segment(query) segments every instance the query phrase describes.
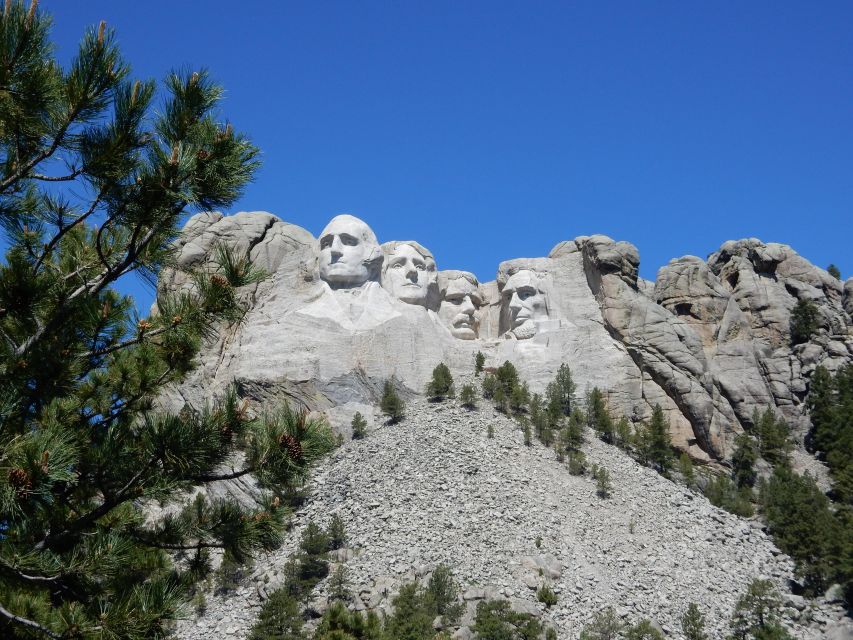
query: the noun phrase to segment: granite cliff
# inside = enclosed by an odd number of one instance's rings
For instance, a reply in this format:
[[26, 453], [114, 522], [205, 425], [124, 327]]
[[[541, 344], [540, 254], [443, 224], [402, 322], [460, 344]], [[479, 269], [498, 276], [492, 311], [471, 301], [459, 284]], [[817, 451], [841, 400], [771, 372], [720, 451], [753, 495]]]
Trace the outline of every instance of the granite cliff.
[[[770, 407], [787, 420], [800, 441], [810, 427], [805, 409], [810, 374], [819, 363], [832, 371], [853, 360], [853, 280], [842, 283], [784, 245], [749, 239], [727, 242], [705, 260], [692, 256], [679, 257], [660, 269], [654, 284], [638, 277], [639, 255], [635, 246], [599, 235], [559, 242], [547, 257], [512, 259], [498, 265], [495, 281], [480, 283], [471, 273], [439, 270], [440, 260], [415, 241], [379, 242], [366, 224], [351, 216], [337, 216], [318, 238], [266, 212], [245, 212], [230, 216], [202, 212], [189, 220], [179, 243], [176, 269], [162, 273], [160, 290], [179, 290], [190, 285], [181, 270], [210, 265], [218, 243], [245, 253], [271, 277], [242, 294], [250, 307], [243, 322], [226, 330], [203, 353], [199, 369], [164, 401], [175, 407], [209, 401], [234, 380], [249, 400], [294, 399], [329, 415], [333, 425], [344, 432], [353, 412], [369, 413], [385, 380], [392, 379], [409, 397], [422, 392], [434, 365], [443, 361], [458, 375], [469, 373], [475, 352], [482, 351], [491, 367], [510, 359], [534, 391], [541, 391], [562, 363], [568, 363], [580, 391], [596, 386], [605, 391], [610, 410], [635, 422], [647, 419], [654, 404], [661, 404], [670, 420], [674, 443], [698, 459], [725, 460], [732, 452], [734, 436], [750, 426], [754, 411]], [[790, 313], [800, 299], [812, 302], [817, 310], [818, 329], [807, 342], [791, 344]]]

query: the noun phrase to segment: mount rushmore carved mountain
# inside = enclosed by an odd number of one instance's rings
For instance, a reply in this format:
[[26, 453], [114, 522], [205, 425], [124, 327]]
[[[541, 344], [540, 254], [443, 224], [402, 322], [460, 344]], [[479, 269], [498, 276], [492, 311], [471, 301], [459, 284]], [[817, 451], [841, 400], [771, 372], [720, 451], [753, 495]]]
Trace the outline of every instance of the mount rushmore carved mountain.
[[[810, 375], [818, 364], [832, 372], [853, 360], [853, 278], [844, 284], [785, 245], [747, 239], [727, 242], [705, 260], [692, 256], [675, 259], [659, 270], [655, 283], [638, 277], [639, 253], [633, 245], [596, 234], [559, 242], [546, 257], [510, 259], [498, 265], [495, 280], [481, 283], [471, 272], [439, 270], [440, 259], [416, 241], [380, 242], [366, 223], [348, 214], [335, 217], [317, 237], [266, 212], [244, 212], [229, 216], [216, 212], [196, 214], [188, 221], [178, 244], [177, 269], [163, 271], [159, 286], [166, 291], [192, 286], [181, 270], [211, 265], [220, 243], [247, 255], [271, 276], [243, 293], [249, 308], [243, 322], [224, 331], [202, 354], [200, 367], [163, 401], [176, 407], [210, 401], [234, 380], [249, 400], [294, 399], [315, 410], [326, 411], [335, 427], [343, 431], [356, 410], [370, 416], [384, 381], [390, 379], [407, 395], [422, 393], [434, 365], [444, 361], [455, 375], [470, 371], [475, 352], [485, 353], [487, 367], [512, 361], [533, 391], [541, 391], [563, 362], [569, 364], [579, 390], [597, 387], [605, 392], [610, 411], [636, 422], [647, 419], [657, 403], [663, 408], [671, 424], [673, 443], [698, 460], [724, 460], [732, 453], [734, 437], [752, 424], [754, 412], [771, 407], [791, 424], [794, 436], [802, 439], [809, 426], [805, 403]], [[811, 301], [817, 312], [817, 329], [807, 340], [793, 345], [790, 314], [799, 301]]]

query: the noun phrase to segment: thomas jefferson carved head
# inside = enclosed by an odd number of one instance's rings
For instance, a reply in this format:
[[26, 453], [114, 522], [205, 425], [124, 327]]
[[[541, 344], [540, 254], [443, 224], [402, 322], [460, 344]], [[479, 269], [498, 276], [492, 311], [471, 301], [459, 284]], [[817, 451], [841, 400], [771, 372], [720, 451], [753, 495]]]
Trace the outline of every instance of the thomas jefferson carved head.
[[395, 297], [404, 302], [434, 309], [437, 303], [438, 293], [436, 263], [431, 253], [416, 241], [393, 241], [382, 245], [385, 258], [382, 275], [382, 285]]
[[334, 217], [320, 234], [319, 245], [320, 252], [319, 265], [320, 277], [333, 288], [349, 288], [362, 286], [366, 281], [378, 281], [383, 255], [374, 233], [362, 220], [350, 215], [343, 214]]
[[547, 297], [539, 276], [535, 271], [528, 269], [522, 269], [511, 275], [507, 280], [502, 290], [502, 306], [508, 315], [509, 324], [508, 333], [518, 339], [524, 339], [531, 338], [537, 331], [537, 323], [548, 319], [548, 306]]
[[470, 272], [450, 270], [439, 273], [439, 284], [442, 299], [438, 314], [450, 330], [453, 336], [462, 339], [470, 340], [478, 337], [478, 325], [475, 313], [482, 304], [482, 297], [476, 277]]

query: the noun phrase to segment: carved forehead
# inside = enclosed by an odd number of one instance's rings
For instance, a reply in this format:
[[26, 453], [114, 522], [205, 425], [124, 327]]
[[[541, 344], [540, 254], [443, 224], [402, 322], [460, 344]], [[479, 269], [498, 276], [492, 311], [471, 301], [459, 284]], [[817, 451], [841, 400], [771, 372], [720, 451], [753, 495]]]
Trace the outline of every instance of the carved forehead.
[[479, 286], [478, 280], [474, 274], [466, 271], [454, 270], [446, 270], [439, 273], [439, 287], [442, 293], [448, 290], [452, 283], [459, 283], [455, 286], [464, 287], [469, 286], [476, 290]]
[[382, 250], [388, 259], [387, 263], [391, 261], [396, 257], [407, 257], [412, 258], [419, 257], [423, 259], [429, 270], [435, 270], [436, 264], [433, 255], [424, 247], [415, 241], [393, 241], [382, 244]]
[[336, 235], [347, 234], [359, 239], [365, 244], [378, 246], [378, 242], [374, 233], [366, 223], [352, 215], [342, 214], [333, 218], [327, 225], [320, 234], [320, 239], [330, 235]]
[[511, 292], [523, 288], [531, 287], [540, 292], [540, 280], [536, 273], [531, 270], [520, 270], [509, 277], [504, 287], [504, 292]]
[[443, 298], [450, 298], [459, 295], [470, 295], [478, 304], [482, 302], [482, 296], [477, 286], [464, 278], [457, 278], [447, 283], [446, 287], [443, 291]]

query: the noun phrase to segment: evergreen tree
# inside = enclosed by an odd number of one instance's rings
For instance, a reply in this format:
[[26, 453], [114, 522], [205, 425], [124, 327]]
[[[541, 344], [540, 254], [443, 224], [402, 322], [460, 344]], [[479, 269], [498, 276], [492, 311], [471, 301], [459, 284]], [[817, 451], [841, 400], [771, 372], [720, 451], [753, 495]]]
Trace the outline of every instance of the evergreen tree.
[[575, 407], [570, 415], [565, 427], [562, 432], [563, 434], [563, 440], [566, 450], [578, 452], [583, 444], [583, 432], [586, 420], [582, 412], [579, 408]]
[[460, 393], [460, 401], [463, 406], [469, 409], [473, 409], [477, 407], [476, 402], [477, 398], [475, 388], [470, 384], [464, 384]]
[[756, 478], [756, 472], [754, 466], [758, 458], [757, 449], [754, 439], [750, 436], [746, 434], [739, 434], [735, 440], [735, 450], [732, 456], [732, 462], [733, 474], [735, 482], [738, 487], [746, 486], [751, 487], [755, 484]]
[[508, 600], [489, 600], [478, 603], [476, 611], [476, 617], [472, 630], [478, 640], [539, 640], [542, 631], [542, 627], [538, 620], [530, 614], [520, 613], [513, 611]]
[[625, 625], [610, 606], [595, 614], [591, 622], [583, 627], [580, 636], [580, 640], [621, 640], [625, 629]]
[[681, 618], [681, 628], [686, 640], [707, 640], [707, 635], [704, 630], [705, 624], [705, 619], [696, 603], [691, 602]]
[[622, 416], [616, 424], [615, 427], [615, 443], [622, 449], [628, 451], [630, 449], [633, 439], [631, 424], [626, 416]]
[[356, 412], [351, 422], [352, 439], [360, 439], [365, 438], [367, 433], [366, 429], [368, 424], [360, 412]]
[[[333, 444], [328, 427], [288, 408], [254, 421], [233, 389], [206, 408], [186, 409], [176, 415], [154, 409], [154, 398], [186, 375], [204, 341], [242, 318], [247, 287], [264, 277], [245, 257], [220, 247], [213, 263], [186, 274], [190, 292], [158, 294], [155, 315], [137, 319], [133, 302], [114, 288], [136, 272], [154, 277], [174, 260], [174, 242], [188, 213], [232, 206], [258, 167], [258, 151], [217, 114], [222, 91], [204, 72], [175, 73], [167, 77], [162, 106], [152, 109], [156, 83], [133, 80], [112, 33], [104, 24], [87, 32], [67, 70], [55, 61], [49, 36], [50, 18], [32, 5], [11, 0], [0, 13], [0, 215], [6, 258], [0, 268], [0, 373], [2, 427], [0, 431], [0, 636], [161, 638], [198, 579], [210, 572], [209, 549], [219, 548], [235, 563], [278, 544], [287, 513], [279, 496], [265, 498], [257, 509], [243, 508], [234, 501], [197, 498], [158, 522], [146, 520], [147, 505], [183, 502], [194, 485], [251, 474], [283, 495], [303, 481], [312, 462]], [[240, 449], [245, 465], [223, 475], [217, 470]], [[187, 556], [179, 567], [170, 561], [175, 550]]]
[[751, 499], [752, 491], [748, 486], [738, 487], [728, 476], [722, 475], [711, 479], [705, 487], [704, 494], [712, 504], [742, 517], [752, 517], [754, 513]]
[[781, 601], [778, 591], [771, 581], [767, 580], [755, 579], [749, 586], [746, 593], [740, 598], [736, 606], [730, 625], [732, 633], [732, 638], [739, 640], [788, 640], [792, 637], [784, 630], [779, 620], [781, 605]]
[[664, 416], [662, 408], [656, 404], [654, 408], [651, 420], [645, 429], [642, 447], [644, 451], [644, 458], [648, 464], [655, 468], [663, 475], [667, 475], [672, 466], [674, 458], [669, 430], [669, 423]]
[[514, 390], [520, 383], [518, 372], [514, 365], [510, 361], [506, 361], [495, 371], [495, 376], [498, 384], [503, 390], [506, 397], [509, 398]]
[[815, 304], [809, 300], [803, 299], [799, 299], [791, 313], [790, 320], [790, 330], [792, 343], [796, 345], [802, 343], [809, 341], [819, 328], [820, 324], [819, 319], [819, 311]]
[[485, 362], [485, 357], [483, 353], [479, 351], [475, 354], [475, 376], [479, 376], [479, 375], [483, 370]]
[[517, 384], [512, 390], [509, 397], [511, 407], [514, 413], [521, 413], [526, 409], [530, 401], [530, 393], [527, 383]]
[[553, 382], [548, 385], [546, 394], [549, 407], [554, 406], [559, 412], [560, 416], [570, 416], [573, 405], [573, 398], [576, 386], [573, 381], [569, 365], [562, 363]]
[[839, 556], [843, 551], [845, 541], [849, 542], [853, 533], [841, 529], [830, 508], [829, 501], [809, 475], [801, 476], [785, 467], [777, 467], [768, 481], [761, 487], [760, 498], [769, 531], [780, 549], [792, 557], [797, 563], [797, 572], [805, 578], [807, 588], [814, 594], [822, 593], [830, 583], [844, 577], [836, 575], [841, 562]]
[[834, 264], [830, 264], [827, 268], [827, 272], [833, 277], [837, 280], [841, 280], [841, 273], [838, 267]]
[[777, 418], [771, 407], [761, 415], [758, 425], [758, 434], [759, 450], [761, 457], [773, 465], [784, 465], [788, 463], [788, 457], [791, 447], [789, 439], [789, 429], [783, 418]]
[[605, 402], [603, 393], [596, 387], [588, 394], [586, 401], [587, 407], [587, 418], [588, 426], [597, 432], [603, 441], [612, 444], [614, 439], [615, 428]]
[[696, 478], [693, 464], [691, 459], [686, 452], [681, 452], [679, 459], [679, 470], [687, 487], [694, 490], [696, 486]]
[[662, 632], [652, 625], [651, 620], [644, 619], [636, 624], [629, 627], [625, 632], [624, 636], [625, 640], [666, 640]]
[[453, 378], [449, 369], [444, 363], [439, 363], [433, 370], [431, 381], [428, 383], [426, 391], [428, 396], [435, 401], [439, 401], [443, 400], [447, 397], [454, 397], [455, 395]]
[[809, 406], [813, 429], [810, 439], [810, 444], [826, 461], [833, 479], [833, 494], [836, 499], [849, 505], [853, 505], [853, 365], [848, 365], [839, 369], [833, 378], [823, 366], [816, 367], [812, 377], [809, 398]]
[[482, 386], [482, 394], [485, 399], [493, 399], [494, 395], [498, 388], [498, 382], [496, 377], [490, 373], [483, 377]]
[[334, 514], [330, 521], [327, 533], [328, 539], [328, 548], [331, 550], [344, 548], [346, 546], [347, 536], [344, 522], [340, 515]]
[[380, 404], [380, 409], [388, 418], [390, 423], [395, 424], [404, 418], [404, 403], [397, 393], [391, 381], [386, 381], [383, 388], [383, 393]]
[[251, 630], [248, 640], [306, 640], [306, 636], [303, 630], [303, 621], [298, 601], [284, 589], [280, 589], [273, 592], [263, 606], [256, 621]]
[[597, 483], [596, 489], [598, 497], [605, 498], [611, 497], [612, 489], [612, 484], [610, 479], [610, 475], [606, 468], [602, 467], [596, 468], [595, 475], [594, 473]]

